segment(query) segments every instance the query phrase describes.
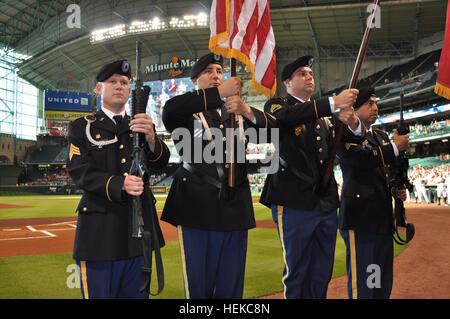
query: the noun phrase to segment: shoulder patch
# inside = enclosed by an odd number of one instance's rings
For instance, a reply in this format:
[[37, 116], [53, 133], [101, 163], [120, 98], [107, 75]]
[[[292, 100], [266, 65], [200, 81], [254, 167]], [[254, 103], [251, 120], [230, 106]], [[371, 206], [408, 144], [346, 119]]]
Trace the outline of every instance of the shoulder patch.
[[70, 145], [69, 156], [69, 160], [71, 160], [74, 154], [75, 155], [81, 155], [80, 150], [80, 149], [71, 143]]
[[352, 143], [345, 143], [345, 147], [348, 151], [352, 146], [358, 147], [358, 144]]
[[270, 108], [270, 112], [273, 113], [283, 108], [284, 107], [280, 104], [272, 104]]

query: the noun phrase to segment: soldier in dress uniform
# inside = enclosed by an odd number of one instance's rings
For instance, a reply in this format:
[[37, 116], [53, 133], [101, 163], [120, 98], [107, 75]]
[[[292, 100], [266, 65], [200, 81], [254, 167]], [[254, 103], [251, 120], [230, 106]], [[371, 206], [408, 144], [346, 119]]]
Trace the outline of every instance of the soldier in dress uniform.
[[[78, 217], [73, 256], [80, 268], [82, 294], [84, 298], [148, 298], [148, 293], [139, 293], [143, 260], [142, 238], [131, 237], [131, 225], [130, 196], [140, 196], [144, 190], [144, 184], [141, 178], [128, 174], [131, 165], [132, 141], [133, 134], [137, 132], [145, 134], [146, 144], [144, 149], [147, 167], [151, 170], [163, 168], [167, 164], [170, 154], [164, 142], [156, 136], [152, 119], [146, 113], [136, 114], [132, 122], [124, 109], [130, 93], [129, 81], [131, 77], [130, 62], [122, 60], [104, 65], [97, 74], [96, 92], [102, 96], [102, 108], [97, 113], [82, 117], [70, 123], [69, 128], [68, 140], [70, 147], [67, 162], [67, 169], [72, 179], [84, 192], [77, 208]], [[149, 214], [154, 213], [154, 203], [146, 197], [143, 198], [145, 228], [151, 227]], [[159, 227], [157, 231], [162, 245], [163, 239]]]
[[[242, 116], [242, 129], [253, 128], [270, 128], [277, 124], [275, 118], [245, 104], [239, 96], [242, 84], [239, 78], [233, 77], [223, 82], [223, 58], [211, 53], [200, 58], [192, 68], [190, 76], [198, 90], [174, 97], [166, 103], [163, 114], [164, 125], [171, 133], [183, 162], [182, 166], [175, 172], [173, 182], [163, 210], [162, 219], [177, 227], [183, 264], [183, 273], [185, 293], [186, 298], [242, 298], [247, 245], [248, 229], [255, 228], [255, 222], [251, 194], [245, 162], [236, 162], [234, 197], [228, 196], [228, 189], [227, 138], [226, 129], [230, 127], [230, 113]], [[215, 154], [213, 162], [201, 156], [214, 142], [216, 146], [215, 151], [223, 154]], [[223, 133], [211, 136], [212, 131]]]
[[[336, 111], [340, 111], [338, 116], [340, 121], [351, 126], [355, 133], [361, 130], [361, 125], [354, 113], [352, 106], [359, 90], [353, 89], [345, 90], [335, 97], [309, 100], [315, 88], [312, 68], [313, 56], [303, 56], [283, 68], [281, 79], [286, 86], [288, 95], [282, 98], [271, 98], [266, 103], [264, 109], [277, 118], [280, 124], [280, 168], [277, 173], [268, 175], [261, 195], [260, 202], [272, 209], [272, 216], [277, 225], [282, 247], [285, 266], [283, 276], [284, 294], [285, 298], [325, 298], [333, 267], [337, 225], [337, 209], [339, 202], [336, 182], [333, 173], [322, 195], [315, 193], [315, 188], [320, 181], [324, 171], [334, 137], [335, 120], [332, 116]], [[345, 126], [344, 138], [358, 138]]]
[[338, 150], [338, 156], [343, 175], [343, 185], [339, 215], [339, 228], [347, 248], [347, 254], [348, 292], [349, 298], [389, 298], [392, 286], [393, 276], [393, 222], [392, 193], [405, 201], [406, 195], [406, 190], [392, 190], [389, 185], [389, 174], [394, 169], [396, 156], [409, 147], [409, 136], [394, 134], [393, 142], [390, 141], [387, 134], [377, 128], [372, 127], [378, 116], [377, 100], [374, 91], [374, 87], [361, 89], [354, 106], [357, 115], [364, 125], [364, 139], [359, 143], [341, 143]]

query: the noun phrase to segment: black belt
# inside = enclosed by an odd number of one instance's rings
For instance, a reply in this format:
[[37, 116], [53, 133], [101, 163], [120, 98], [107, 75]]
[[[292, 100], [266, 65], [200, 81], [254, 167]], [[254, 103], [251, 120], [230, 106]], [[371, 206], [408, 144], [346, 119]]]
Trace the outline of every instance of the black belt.
[[316, 182], [313, 178], [305, 174], [296, 168], [288, 164], [283, 158], [279, 157], [279, 159], [280, 165], [290, 172], [295, 176], [303, 181], [314, 185]]
[[233, 199], [233, 190], [226, 185], [226, 181], [223, 169], [221, 164], [216, 164], [217, 172], [218, 172], [219, 180], [203, 172], [189, 164], [184, 161], [182, 167], [186, 170], [199, 178], [203, 181], [215, 187], [219, 190], [218, 199], [220, 200], [224, 198], [229, 199]]
[[200, 170], [185, 162], [184, 161], [182, 167], [199, 178], [205, 182], [211, 185], [212, 185], [220, 190], [223, 186], [223, 181], [218, 180], [200, 171]]

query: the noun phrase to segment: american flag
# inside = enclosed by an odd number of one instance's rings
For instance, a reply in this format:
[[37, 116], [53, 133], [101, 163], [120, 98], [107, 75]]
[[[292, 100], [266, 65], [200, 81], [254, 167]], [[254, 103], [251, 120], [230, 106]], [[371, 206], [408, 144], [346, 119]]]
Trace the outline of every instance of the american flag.
[[434, 92], [439, 95], [447, 99], [450, 99], [450, 0], [449, 0], [447, 5], [446, 28], [443, 45], [440, 58], [439, 65], [439, 69], [436, 83]]
[[210, 25], [211, 35], [209, 44], [209, 48], [213, 53], [221, 55], [228, 58], [233, 58], [245, 64], [252, 73], [252, 87], [267, 96], [273, 96], [276, 90], [276, 65], [275, 42], [274, 34], [271, 24], [269, 10], [269, 0], [213, 0], [211, 8], [210, 21]]

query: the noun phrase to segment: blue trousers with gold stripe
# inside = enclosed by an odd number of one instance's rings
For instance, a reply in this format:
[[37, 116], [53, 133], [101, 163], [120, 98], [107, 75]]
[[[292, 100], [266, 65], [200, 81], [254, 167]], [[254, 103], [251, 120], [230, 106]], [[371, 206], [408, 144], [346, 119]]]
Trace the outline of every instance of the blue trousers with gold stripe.
[[195, 229], [184, 226], [178, 226], [178, 232], [183, 268], [183, 272], [185, 295], [187, 299], [213, 298], [226, 299], [240, 299], [243, 295], [245, 269], [247, 246], [248, 231], [217, 232]]
[[82, 296], [85, 299], [148, 299], [149, 296], [147, 292], [141, 293], [139, 292], [141, 280], [141, 271], [143, 263], [143, 256], [139, 257], [116, 261], [76, 261], [80, 271], [80, 277]]
[[[393, 239], [391, 235], [376, 234], [365, 232], [361, 232], [350, 230], [340, 230], [340, 233], [346, 245], [346, 259], [348, 279], [348, 293], [349, 299], [386, 299], [390, 297], [393, 281]], [[356, 272], [356, 276], [352, 275]]]
[[284, 295], [285, 299], [304, 298], [311, 299], [326, 298], [327, 288], [332, 275], [337, 231], [337, 214], [336, 210], [330, 212], [304, 211], [286, 207], [273, 205], [272, 208], [272, 216], [277, 225], [279, 235], [282, 246], [284, 262], [285, 264], [282, 281], [284, 286]]

